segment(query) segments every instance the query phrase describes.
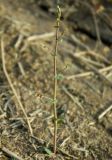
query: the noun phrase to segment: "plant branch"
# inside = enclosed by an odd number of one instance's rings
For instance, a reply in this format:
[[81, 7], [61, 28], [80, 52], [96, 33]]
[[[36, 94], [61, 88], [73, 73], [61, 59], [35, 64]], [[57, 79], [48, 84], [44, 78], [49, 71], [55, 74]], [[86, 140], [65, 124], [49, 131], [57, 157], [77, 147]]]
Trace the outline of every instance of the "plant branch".
[[54, 100], [53, 105], [54, 119], [54, 154], [56, 154], [56, 153], [57, 143], [56, 145], [57, 141], [56, 143], [57, 139], [57, 113], [56, 106], [57, 102], [56, 104], [57, 92], [57, 57], [58, 49], [59, 35], [60, 20], [61, 15], [61, 11], [59, 6], [57, 3], [57, 13], [56, 26], [56, 30], [55, 43], [54, 58], [54, 99], [53, 97]]

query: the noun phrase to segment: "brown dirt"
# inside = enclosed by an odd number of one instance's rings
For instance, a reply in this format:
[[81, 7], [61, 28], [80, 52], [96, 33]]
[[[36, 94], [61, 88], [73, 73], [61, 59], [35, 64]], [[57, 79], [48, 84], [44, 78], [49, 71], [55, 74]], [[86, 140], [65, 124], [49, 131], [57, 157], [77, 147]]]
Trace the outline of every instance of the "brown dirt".
[[[1, 51], [0, 54], [0, 143], [0, 160], [8, 160], [12, 158], [3, 151], [3, 146], [25, 160], [38, 160], [51, 159], [46, 149], [46, 148], [52, 151], [53, 145], [53, 125], [52, 110], [53, 84], [53, 55], [55, 39], [55, 36], [53, 36], [32, 41], [28, 41], [28, 38], [33, 35], [55, 32], [55, 25], [54, 6], [49, 2], [49, 10], [42, 8], [42, 1], [26, 0], [0, 0], [0, 35], [3, 39], [5, 47], [6, 59], [6, 65], [9, 75], [25, 109], [31, 123], [31, 124], [35, 138], [30, 136], [27, 125], [25, 121], [24, 116], [17, 102], [4, 74], [2, 66]], [[58, 120], [57, 159], [62, 160], [74, 159], [83, 160], [112, 160], [112, 111], [109, 111], [99, 122], [98, 116], [107, 108], [111, 105], [112, 101], [112, 80], [112, 76], [107, 76], [112, 73], [111, 70], [103, 74], [95, 71], [94, 68], [98, 71], [100, 68], [104, 68], [111, 65], [111, 59], [108, 59], [109, 55], [111, 58], [111, 46], [102, 43], [95, 50], [96, 40], [83, 33], [74, 31], [69, 22], [66, 19], [61, 25], [61, 32], [65, 31], [59, 46], [59, 53], [57, 57], [58, 64], [57, 69], [59, 74], [64, 75], [58, 80], [57, 97], [58, 101], [57, 104]], [[73, 41], [71, 35], [77, 36], [79, 40], [96, 52], [100, 55], [104, 56], [107, 61], [100, 59], [89, 54], [85, 54], [84, 56], [74, 57], [74, 54], [83, 51], [87, 52], [84, 47]], [[88, 71], [91, 71], [95, 73], [91, 76], [87, 76], [68, 80], [67, 77], [80, 73], [84, 73]], [[19, 37], [23, 37], [18, 48], [16, 47]], [[92, 60], [97, 63], [97, 65], [86, 61], [88, 60]], [[19, 65], [21, 64], [24, 70], [23, 74]], [[86, 60], [79, 58], [84, 57]], [[66, 13], [66, 9], [62, 15]]]

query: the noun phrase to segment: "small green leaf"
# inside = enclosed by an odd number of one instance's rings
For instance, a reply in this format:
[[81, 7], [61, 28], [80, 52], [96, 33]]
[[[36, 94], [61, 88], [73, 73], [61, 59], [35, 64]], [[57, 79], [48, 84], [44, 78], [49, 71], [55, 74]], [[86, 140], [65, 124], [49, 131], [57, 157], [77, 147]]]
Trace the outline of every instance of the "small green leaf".
[[46, 147], [44, 147], [44, 151], [49, 155], [51, 156], [53, 154], [51, 150]]
[[58, 80], [63, 80], [64, 78], [65, 77], [61, 74], [57, 74], [57, 76], [55, 78]]
[[58, 118], [57, 123], [60, 125], [64, 123], [65, 121], [64, 117], [60, 117], [62, 118]]
[[52, 98], [48, 99], [48, 103], [53, 104], [57, 103], [57, 99], [50, 99]]

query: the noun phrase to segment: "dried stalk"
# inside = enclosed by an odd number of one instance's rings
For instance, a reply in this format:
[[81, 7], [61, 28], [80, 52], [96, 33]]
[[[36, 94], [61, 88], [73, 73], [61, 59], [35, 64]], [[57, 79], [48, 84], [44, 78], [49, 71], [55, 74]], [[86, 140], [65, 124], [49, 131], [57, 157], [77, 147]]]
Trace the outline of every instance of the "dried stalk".
[[112, 105], [110, 105], [107, 109], [102, 112], [98, 117], [98, 120], [101, 120], [111, 109], [112, 111]]
[[[68, 80], [78, 78], [88, 77], [89, 76], [94, 75], [94, 72], [90, 71], [86, 71], [88, 72], [81, 73], [75, 74], [77, 75], [66, 76], [65, 78]], [[110, 65], [110, 66], [102, 68], [98, 70], [99, 73], [104, 74], [104, 73], [112, 70], [112, 65]], [[107, 76], [106, 75], [106, 77], [107, 77]]]
[[2, 58], [3, 70], [6, 77], [10, 86], [10, 87], [12, 90], [15, 96], [18, 103], [21, 108], [21, 110], [22, 110], [28, 125], [29, 129], [31, 135], [33, 135], [33, 132], [28, 118], [23, 105], [21, 102], [19, 97], [16, 91], [16, 89], [15, 89], [13, 84], [8, 73], [7, 69], [6, 68], [5, 59], [5, 55], [4, 46], [3, 39], [1, 39], [1, 50]]
[[3, 153], [4, 152], [13, 159], [19, 160], [23, 160], [23, 158], [21, 158], [21, 157], [16, 155], [15, 153], [4, 147], [2, 149]]

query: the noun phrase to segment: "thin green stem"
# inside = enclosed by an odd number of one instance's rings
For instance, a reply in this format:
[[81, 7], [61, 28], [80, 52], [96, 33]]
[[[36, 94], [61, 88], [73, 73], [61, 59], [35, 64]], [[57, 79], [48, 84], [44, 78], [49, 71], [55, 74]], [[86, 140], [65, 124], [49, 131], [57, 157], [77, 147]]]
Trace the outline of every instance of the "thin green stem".
[[54, 154], [56, 154], [57, 144], [57, 111], [56, 107], [57, 103], [56, 104], [57, 100], [56, 102], [57, 96], [57, 60], [58, 46], [59, 40], [58, 42], [59, 38], [59, 33], [60, 19], [61, 13], [60, 8], [57, 4], [57, 13], [56, 28], [56, 35], [55, 44], [54, 59], [54, 101], [53, 105], [54, 117]]

